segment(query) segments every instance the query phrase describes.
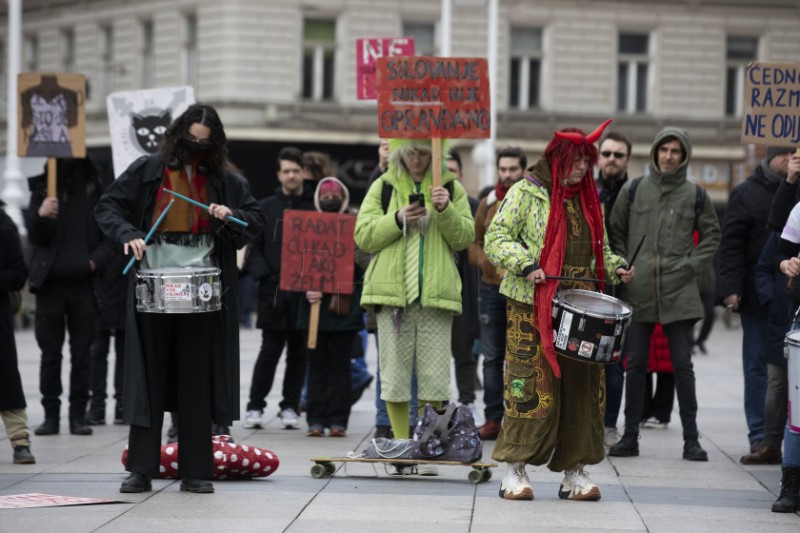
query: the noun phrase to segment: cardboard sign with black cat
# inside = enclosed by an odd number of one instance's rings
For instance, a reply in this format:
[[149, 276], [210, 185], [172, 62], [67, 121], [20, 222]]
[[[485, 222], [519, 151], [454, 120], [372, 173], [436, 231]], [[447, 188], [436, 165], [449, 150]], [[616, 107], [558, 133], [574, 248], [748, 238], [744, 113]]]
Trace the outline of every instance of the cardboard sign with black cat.
[[141, 156], [157, 153], [162, 139], [167, 128], [173, 120], [185, 111], [196, 100], [192, 86], [186, 86], [111, 93], [107, 98], [107, 107], [111, 137], [114, 169], [115, 177], [125, 171], [130, 164]]

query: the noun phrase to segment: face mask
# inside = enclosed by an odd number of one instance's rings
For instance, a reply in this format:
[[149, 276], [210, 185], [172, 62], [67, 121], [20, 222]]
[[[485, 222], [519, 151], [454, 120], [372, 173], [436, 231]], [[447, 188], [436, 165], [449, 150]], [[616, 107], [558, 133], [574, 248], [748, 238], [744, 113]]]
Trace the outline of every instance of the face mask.
[[320, 207], [322, 211], [327, 212], [338, 212], [341, 208], [342, 204], [342, 200], [335, 198], [330, 199], [320, 200]]
[[190, 141], [186, 140], [185, 143], [185, 150], [187, 155], [191, 158], [195, 158], [199, 156], [204, 155], [211, 147], [211, 143], [202, 143], [195, 141]]

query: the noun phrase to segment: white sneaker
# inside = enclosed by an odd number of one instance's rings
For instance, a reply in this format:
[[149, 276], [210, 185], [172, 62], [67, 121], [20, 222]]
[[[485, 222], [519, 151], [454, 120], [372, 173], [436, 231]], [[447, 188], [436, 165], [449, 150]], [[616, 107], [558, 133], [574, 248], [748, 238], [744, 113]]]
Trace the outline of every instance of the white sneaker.
[[650, 429], [667, 429], [668, 425], [668, 422], [660, 422], [656, 417], [651, 417], [639, 423], [641, 428]]
[[501, 483], [499, 494], [501, 498], [513, 500], [534, 500], [533, 491], [529, 479], [525, 470], [525, 463], [519, 462], [517, 463], [509, 463], [506, 475]]
[[618, 442], [621, 438], [618, 432], [616, 427], [604, 427], [604, 447], [609, 448]]
[[470, 404], [465, 404], [471, 411], [476, 428], [480, 427], [485, 424], [485, 419], [481, 410], [477, 409], [474, 403], [468, 403]]
[[583, 471], [583, 464], [578, 464], [575, 468], [571, 469], [565, 470], [565, 476], [558, 493], [559, 498], [582, 501], [595, 501], [600, 500], [601, 496], [599, 488], [588, 477], [587, 473]]
[[409, 476], [417, 473], [417, 465], [411, 464], [407, 464], [399, 463], [397, 464], [392, 464], [388, 465], [387, 472], [390, 476], [396, 477]]
[[298, 429], [300, 424], [297, 413], [294, 409], [290, 408], [286, 408], [280, 411], [279, 416], [281, 419], [281, 425], [283, 429]]
[[249, 429], [263, 429], [262, 412], [259, 410], [248, 410], [246, 414], [244, 422], [244, 428]]
[[417, 467], [417, 474], [421, 476], [439, 476], [438, 466], [431, 464], [418, 464]]

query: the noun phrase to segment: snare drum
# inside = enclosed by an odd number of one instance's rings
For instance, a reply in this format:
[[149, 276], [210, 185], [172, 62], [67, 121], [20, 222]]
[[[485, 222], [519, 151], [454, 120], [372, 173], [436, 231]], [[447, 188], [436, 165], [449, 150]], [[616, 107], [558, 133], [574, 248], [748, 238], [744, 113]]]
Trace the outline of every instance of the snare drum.
[[136, 307], [138, 312], [151, 313], [199, 313], [217, 311], [221, 309], [221, 286], [220, 269], [213, 267], [166, 267], [157, 269], [142, 269], [137, 272], [135, 286]]
[[552, 310], [554, 347], [557, 353], [563, 356], [584, 362], [604, 364], [611, 364], [619, 361], [626, 331], [631, 321], [632, 308], [624, 302], [608, 295], [580, 289], [571, 289], [558, 292], [554, 298]]

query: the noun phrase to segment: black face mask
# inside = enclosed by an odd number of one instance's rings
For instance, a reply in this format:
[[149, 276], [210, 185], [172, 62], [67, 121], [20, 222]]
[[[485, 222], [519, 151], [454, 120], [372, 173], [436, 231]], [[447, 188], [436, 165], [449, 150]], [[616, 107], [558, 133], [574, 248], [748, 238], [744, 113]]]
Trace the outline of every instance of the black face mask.
[[199, 157], [204, 155], [211, 147], [211, 143], [202, 143], [195, 141], [190, 141], [186, 140], [185, 143], [185, 151], [187, 156], [191, 159], [195, 159]]
[[342, 203], [342, 199], [331, 198], [333, 199], [326, 199], [320, 201], [320, 207], [322, 211], [327, 212], [337, 212], [341, 209]]

